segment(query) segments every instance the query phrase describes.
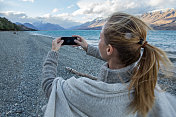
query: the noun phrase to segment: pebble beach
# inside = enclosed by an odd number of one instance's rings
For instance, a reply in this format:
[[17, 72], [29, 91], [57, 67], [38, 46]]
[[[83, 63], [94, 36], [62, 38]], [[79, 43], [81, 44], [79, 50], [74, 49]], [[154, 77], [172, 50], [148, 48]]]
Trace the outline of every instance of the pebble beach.
[[[42, 107], [47, 103], [47, 99], [46, 99], [41, 87], [42, 75], [42, 66], [47, 54], [51, 50], [52, 40], [55, 38], [45, 36], [37, 35], [32, 35], [27, 32], [17, 32], [10, 31], [6, 32], [0, 32], [0, 117], [43, 117]], [[82, 73], [85, 73], [90, 75], [97, 76], [100, 68], [104, 61], [102, 61], [93, 57], [86, 55], [86, 52], [81, 49], [77, 47], [67, 46], [62, 46], [59, 52], [59, 62], [57, 70], [57, 75], [67, 79], [73, 76], [80, 78], [70, 72], [64, 68], [69, 67], [74, 69]], [[161, 73], [159, 73], [158, 83], [164, 90], [176, 96], [176, 76], [175, 72], [169, 79]], [[176, 60], [172, 58], [171, 61], [175, 64]]]

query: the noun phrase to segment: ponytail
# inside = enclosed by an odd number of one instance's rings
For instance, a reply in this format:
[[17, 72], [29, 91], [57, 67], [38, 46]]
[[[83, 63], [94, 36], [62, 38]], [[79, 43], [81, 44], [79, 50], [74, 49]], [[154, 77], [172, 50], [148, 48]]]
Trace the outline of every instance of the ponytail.
[[155, 99], [154, 90], [156, 85], [158, 72], [160, 67], [160, 61], [165, 67], [169, 67], [167, 66], [172, 64], [166, 55], [166, 53], [158, 48], [155, 47], [148, 44], [146, 44], [144, 48], [143, 54], [140, 60], [135, 68], [133, 74], [133, 78], [132, 76], [131, 81], [129, 86], [129, 90], [131, 90], [133, 87], [135, 91], [134, 94], [134, 98], [131, 103], [130, 106], [133, 112], [140, 112], [138, 113], [145, 117], [146, 115], [152, 107], [154, 103]]

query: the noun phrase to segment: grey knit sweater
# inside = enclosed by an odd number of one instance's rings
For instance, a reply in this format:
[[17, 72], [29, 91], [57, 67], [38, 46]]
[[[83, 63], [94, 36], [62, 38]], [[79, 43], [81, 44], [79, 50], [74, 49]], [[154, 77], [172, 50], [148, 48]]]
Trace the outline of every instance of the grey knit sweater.
[[[132, 113], [128, 114], [127, 108], [133, 98], [133, 90], [131, 90], [130, 95], [130, 99], [128, 95], [128, 91], [127, 87], [129, 83], [132, 71], [135, 65], [135, 63], [131, 65], [121, 69], [112, 70], [108, 68], [106, 63], [101, 67], [100, 72], [98, 76], [98, 80], [97, 81], [84, 77], [78, 78], [72, 77], [66, 80], [61, 77], [57, 77], [56, 74], [58, 62], [58, 53], [53, 51], [49, 51], [45, 61], [43, 65], [43, 77], [44, 79], [42, 83], [42, 87], [46, 95], [49, 99], [45, 113], [45, 117], [133, 117], [140, 116], [136, 113], [132, 114]], [[156, 90], [156, 99], [155, 104], [153, 108], [150, 112], [148, 116], [163, 117], [172, 117], [176, 114], [175, 109], [176, 111], [176, 106], [174, 108], [173, 105], [176, 105], [175, 98], [172, 96], [163, 92], [160, 93]], [[87, 54], [101, 59], [98, 49], [92, 46], [88, 45]], [[172, 106], [170, 102], [175, 103], [173, 104]], [[164, 108], [167, 107], [167, 109]]]

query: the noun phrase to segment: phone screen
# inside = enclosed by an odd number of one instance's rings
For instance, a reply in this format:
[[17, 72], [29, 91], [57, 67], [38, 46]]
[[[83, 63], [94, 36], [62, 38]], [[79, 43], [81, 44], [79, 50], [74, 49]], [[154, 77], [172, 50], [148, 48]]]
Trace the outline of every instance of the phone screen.
[[62, 45], [76, 45], [78, 44], [73, 41], [78, 38], [76, 37], [61, 37], [61, 40], [65, 40], [64, 41]]

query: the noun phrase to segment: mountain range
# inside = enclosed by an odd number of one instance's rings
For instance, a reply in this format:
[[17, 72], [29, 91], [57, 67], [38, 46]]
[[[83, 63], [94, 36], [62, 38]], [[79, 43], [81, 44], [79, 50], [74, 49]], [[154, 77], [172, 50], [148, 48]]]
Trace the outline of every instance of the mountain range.
[[104, 19], [100, 17], [97, 18], [92, 21], [88, 22], [87, 22], [78, 26], [72, 27], [69, 29], [73, 29], [84, 30], [89, 30], [93, 29], [96, 30], [100, 30], [107, 20], [108, 19]]
[[152, 27], [154, 28], [152, 29], [161, 30], [176, 30], [176, 9], [165, 9], [167, 10], [162, 10], [151, 12], [146, 13], [140, 16], [140, 17], [143, 21], [147, 23]]
[[[142, 14], [143, 15], [137, 15], [137, 17], [138, 17], [145, 22], [154, 29], [157, 30], [176, 30], [176, 9], [166, 9], [162, 10], [152, 11]], [[101, 30], [102, 26], [104, 25], [107, 20], [107, 18], [103, 19], [105, 18], [98, 17], [92, 21], [87, 22], [83, 24], [69, 28], [69, 30]], [[57, 24], [45, 23], [40, 22], [36, 22], [32, 24], [28, 23], [20, 24], [25, 26], [27, 27], [30, 28], [37, 30], [65, 30], [64, 28]], [[15, 23], [18, 25], [21, 23]]]
[[[176, 9], [166, 9], [164, 10], [153, 11], [151, 12], [145, 13], [141, 15], [136, 16], [138, 17], [145, 22], [154, 29], [157, 30], [176, 30]], [[101, 29], [103, 25], [104, 25], [107, 20], [108, 19], [98, 18], [90, 22], [85, 23], [79, 26], [74, 27], [71, 29]]]
[[33, 28], [32, 29], [44, 31], [49, 30], [66, 30], [64, 28], [57, 24], [45, 23], [39, 22], [35, 22], [31, 24], [32, 23], [27, 23], [21, 24], [23, 23], [16, 22], [15, 24], [19, 25], [23, 25], [29, 28]]

